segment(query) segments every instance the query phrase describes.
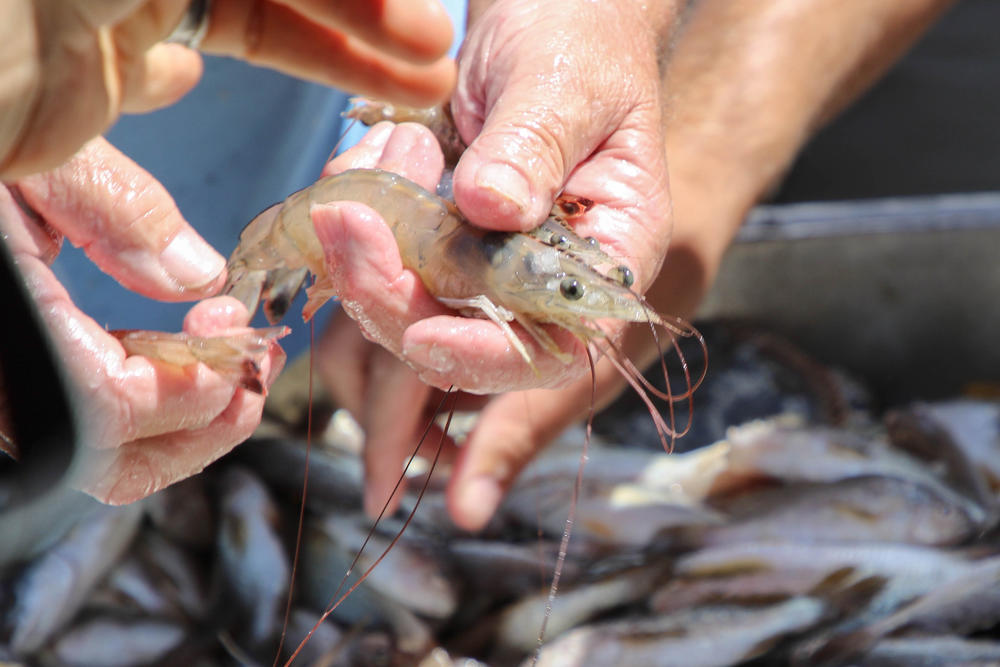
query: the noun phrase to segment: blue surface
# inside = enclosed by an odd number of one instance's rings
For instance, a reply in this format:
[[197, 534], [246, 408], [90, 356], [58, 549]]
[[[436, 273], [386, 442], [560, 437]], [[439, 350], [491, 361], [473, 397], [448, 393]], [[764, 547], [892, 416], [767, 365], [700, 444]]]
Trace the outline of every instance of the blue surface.
[[[187, 220], [225, 257], [234, 249], [240, 230], [261, 210], [314, 181], [342, 132], [341, 113], [348, 99], [344, 93], [230, 59], [205, 56], [205, 75], [197, 87], [176, 105], [150, 114], [123, 117], [106, 135], [110, 141], [150, 172], [170, 191]], [[67, 246], [53, 268], [80, 308], [107, 328], [131, 328], [178, 331], [190, 304], [161, 303], [131, 293], [94, 267], [81, 251]], [[308, 329], [297, 315], [304, 301], [301, 296], [285, 321], [294, 331], [282, 344], [291, 356], [308, 345]], [[452, 17], [464, 16], [464, 3], [451, 0], [445, 3]], [[353, 128], [343, 146], [351, 145], [365, 133], [362, 127]], [[318, 326], [327, 320], [333, 309], [325, 306], [316, 317]], [[461, 30], [457, 29], [453, 56], [460, 41]], [[455, 22], [458, 28], [464, 23], [459, 17]], [[264, 324], [262, 315], [254, 323]]]

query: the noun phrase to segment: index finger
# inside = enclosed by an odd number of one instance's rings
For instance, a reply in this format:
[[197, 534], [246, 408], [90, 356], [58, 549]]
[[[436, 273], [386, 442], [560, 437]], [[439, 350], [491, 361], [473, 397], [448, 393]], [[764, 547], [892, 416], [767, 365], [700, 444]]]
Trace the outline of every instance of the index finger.
[[16, 183], [25, 200], [47, 222], [63, 233], [75, 245], [83, 248], [91, 260], [126, 287], [152, 298], [174, 301], [208, 296], [221, 286], [225, 261], [184, 219], [169, 193], [148, 173], [101, 137], [90, 142], [67, 162], [52, 171], [27, 177]]

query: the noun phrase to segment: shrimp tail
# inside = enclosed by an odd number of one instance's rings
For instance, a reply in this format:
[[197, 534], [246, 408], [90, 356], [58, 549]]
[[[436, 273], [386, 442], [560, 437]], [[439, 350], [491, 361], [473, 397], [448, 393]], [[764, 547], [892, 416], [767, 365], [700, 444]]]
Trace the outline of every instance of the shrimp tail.
[[152, 360], [182, 368], [202, 363], [238, 386], [257, 394], [266, 395], [266, 384], [262, 375], [262, 363], [269, 353], [276, 340], [290, 333], [288, 327], [272, 327], [261, 329], [253, 329], [243, 333], [209, 337], [194, 336], [186, 333], [172, 333], [138, 330], [113, 330], [109, 333], [117, 338], [129, 356], [140, 355]]

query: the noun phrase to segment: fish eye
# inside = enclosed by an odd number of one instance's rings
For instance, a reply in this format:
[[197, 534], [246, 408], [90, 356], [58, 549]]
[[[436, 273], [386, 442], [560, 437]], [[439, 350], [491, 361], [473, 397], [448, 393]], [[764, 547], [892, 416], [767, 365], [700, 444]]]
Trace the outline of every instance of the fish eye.
[[579, 300], [583, 295], [584, 290], [579, 281], [573, 278], [564, 278], [560, 284], [560, 292], [567, 300]]

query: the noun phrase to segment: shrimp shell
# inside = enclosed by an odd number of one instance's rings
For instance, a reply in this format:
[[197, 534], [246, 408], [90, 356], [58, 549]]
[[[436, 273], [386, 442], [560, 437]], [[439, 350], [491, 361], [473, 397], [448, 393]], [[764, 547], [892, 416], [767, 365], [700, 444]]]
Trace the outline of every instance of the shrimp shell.
[[[239, 245], [231, 257], [226, 291], [242, 301], [252, 313], [263, 297], [271, 323], [283, 314], [292, 296], [277, 287], [285, 277], [304, 268], [317, 276], [302, 316], [307, 320], [334, 292], [322, 249], [313, 227], [310, 212], [312, 205], [336, 201], [359, 201], [377, 211], [393, 231], [404, 266], [416, 272], [430, 293], [444, 304], [465, 312], [479, 312], [499, 324], [526, 361], [533, 365], [529, 354], [507, 323], [516, 319], [546, 350], [558, 356], [563, 353], [540, 324], [553, 324], [566, 328], [586, 342], [602, 335], [592, 321], [604, 318], [663, 324], [662, 320], [621, 281], [606, 277], [584, 260], [609, 258], [597, 249], [589, 256], [550, 244], [531, 234], [488, 231], [469, 224], [456, 206], [399, 175], [377, 169], [353, 169], [320, 180], [259, 215], [241, 234]], [[550, 228], [573, 233], [562, 221], [549, 221]], [[586, 241], [574, 236], [578, 246]]]
[[182, 333], [170, 333], [140, 330], [114, 330], [109, 332], [119, 340], [128, 355], [139, 355], [179, 367], [185, 367], [202, 362], [219, 374], [241, 387], [262, 395], [266, 395], [266, 388], [261, 376], [261, 365], [274, 341], [288, 333], [288, 327], [260, 328], [243, 333], [221, 336], [203, 337]]

